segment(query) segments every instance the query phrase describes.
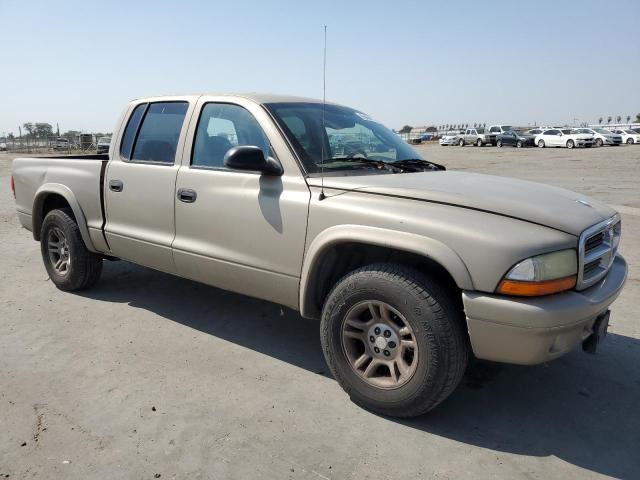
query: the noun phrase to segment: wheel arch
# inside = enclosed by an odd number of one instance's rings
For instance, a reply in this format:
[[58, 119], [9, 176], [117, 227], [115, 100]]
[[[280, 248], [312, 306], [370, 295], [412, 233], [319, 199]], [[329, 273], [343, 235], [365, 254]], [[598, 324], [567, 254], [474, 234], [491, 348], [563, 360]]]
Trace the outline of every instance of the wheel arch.
[[451, 287], [461, 290], [474, 290], [473, 282], [464, 262], [452, 249], [443, 243], [427, 237], [409, 233], [359, 225], [342, 225], [328, 228], [315, 238], [307, 250], [302, 268], [299, 297], [300, 312], [303, 317], [312, 318], [319, 318], [324, 300], [334, 284], [346, 273], [367, 264], [382, 262], [396, 263], [411, 266], [438, 276]]
[[35, 193], [32, 211], [32, 226], [33, 236], [35, 240], [40, 241], [42, 225], [45, 217], [51, 210], [63, 208], [71, 208], [74, 218], [78, 226], [83, 240], [88, 250], [95, 252], [96, 250], [91, 240], [87, 226], [86, 219], [78, 201], [69, 187], [61, 184], [48, 183], [41, 186]]

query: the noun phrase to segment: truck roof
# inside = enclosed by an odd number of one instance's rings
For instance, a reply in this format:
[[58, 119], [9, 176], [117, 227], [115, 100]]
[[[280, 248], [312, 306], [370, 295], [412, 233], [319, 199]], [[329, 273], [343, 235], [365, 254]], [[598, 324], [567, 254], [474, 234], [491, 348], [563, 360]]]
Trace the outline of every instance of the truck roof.
[[[234, 98], [241, 98], [250, 100], [258, 104], [273, 103], [322, 103], [322, 100], [298, 96], [285, 95], [277, 94], [249, 92], [251, 93], [232, 93], [210, 92], [204, 92], [195, 94], [186, 94], [182, 95], [178, 94], [139, 98], [131, 100], [135, 102], [146, 101], [162, 101], [180, 99], [196, 99], [202, 96], [212, 96]], [[331, 102], [327, 102], [329, 105]]]

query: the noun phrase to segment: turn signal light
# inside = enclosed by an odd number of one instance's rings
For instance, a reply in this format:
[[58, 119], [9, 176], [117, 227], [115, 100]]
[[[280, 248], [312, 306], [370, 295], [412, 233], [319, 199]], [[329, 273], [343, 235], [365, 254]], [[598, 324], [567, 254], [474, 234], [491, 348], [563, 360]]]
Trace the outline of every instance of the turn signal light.
[[572, 289], [576, 285], [577, 277], [575, 275], [567, 277], [551, 280], [532, 282], [526, 281], [502, 280], [497, 289], [497, 293], [516, 296], [525, 296], [530, 297], [548, 295]]

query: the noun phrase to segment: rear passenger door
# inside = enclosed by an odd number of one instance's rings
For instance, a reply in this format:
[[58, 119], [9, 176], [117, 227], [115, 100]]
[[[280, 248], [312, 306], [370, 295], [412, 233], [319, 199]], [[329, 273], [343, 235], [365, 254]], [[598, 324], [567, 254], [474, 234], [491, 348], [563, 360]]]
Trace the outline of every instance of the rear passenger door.
[[123, 133], [119, 138], [105, 176], [105, 194], [106, 216], [105, 235], [112, 254], [121, 258], [167, 272], [175, 272], [171, 246], [175, 233], [174, 203], [176, 178], [189, 117], [193, 109], [193, 103], [186, 99], [176, 99], [175, 101], [145, 102], [134, 105]]

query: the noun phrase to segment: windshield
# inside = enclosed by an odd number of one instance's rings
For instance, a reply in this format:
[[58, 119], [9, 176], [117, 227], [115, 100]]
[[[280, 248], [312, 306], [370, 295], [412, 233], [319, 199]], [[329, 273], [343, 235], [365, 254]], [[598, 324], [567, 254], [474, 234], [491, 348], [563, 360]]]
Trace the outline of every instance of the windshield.
[[513, 130], [513, 127], [511, 126], [501, 126], [501, 129], [504, 131], [509, 131]]
[[623, 131], [629, 134], [636, 134], [637, 132], [633, 130], [625, 130]]
[[325, 105], [325, 128], [322, 128], [323, 107], [321, 103], [295, 103], [273, 103], [265, 105], [283, 130], [302, 161], [307, 172], [312, 173], [319, 172], [323, 154], [324, 156], [324, 169], [348, 169], [359, 168], [356, 159], [381, 161], [387, 163], [402, 160], [423, 158], [398, 136], [366, 115], [350, 108], [334, 105]]

